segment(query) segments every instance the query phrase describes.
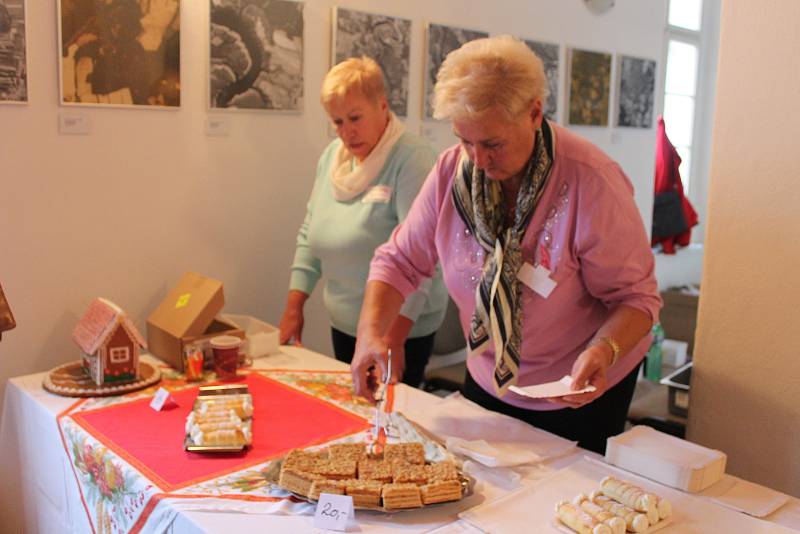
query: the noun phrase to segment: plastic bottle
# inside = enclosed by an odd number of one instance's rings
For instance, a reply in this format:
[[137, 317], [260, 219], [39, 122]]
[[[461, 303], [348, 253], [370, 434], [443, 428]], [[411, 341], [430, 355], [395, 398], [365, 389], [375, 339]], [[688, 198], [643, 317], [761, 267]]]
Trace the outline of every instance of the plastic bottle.
[[649, 349], [646, 355], [645, 364], [645, 377], [652, 381], [658, 381], [661, 379], [662, 365], [662, 344], [665, 338], [665, 333], [660, 323], [656, 323], [652, 329], [653, 340]]

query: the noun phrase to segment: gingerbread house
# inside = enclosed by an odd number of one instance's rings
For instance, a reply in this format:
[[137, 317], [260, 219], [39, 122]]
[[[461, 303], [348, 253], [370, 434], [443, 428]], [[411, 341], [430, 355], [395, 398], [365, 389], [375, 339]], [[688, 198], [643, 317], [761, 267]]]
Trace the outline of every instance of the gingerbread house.
[[131, 381], [138, 378], [139, 348], [146, 348], [145, 341], [125, 312], [115, 304], [105, 299], [96, 298], [74, 329], [72, 337], [83, 353], [82, 358], [84, 369], [98, 385]]

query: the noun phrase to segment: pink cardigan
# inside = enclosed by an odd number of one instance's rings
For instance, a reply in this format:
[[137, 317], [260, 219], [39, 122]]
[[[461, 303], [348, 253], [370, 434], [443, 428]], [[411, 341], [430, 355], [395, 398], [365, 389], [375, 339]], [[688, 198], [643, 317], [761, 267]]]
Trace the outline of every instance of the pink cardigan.
[[[569, 373], [575, 360], [617, 304], [624, 304], [640, 310], [656, 321], [661, 303], [654, 275], [654, 260], [642, 221], [633, 199], [633, 187], [617, 163], [592, 144], [563, 128], [551, 123], [555, 147], [554, 162], [545, 190], [522, 241], [523, 261], [550, 267], [550, 278], [557, 284], [546, 299], [521, 283], [523, 316], [519, 387], [557, 380]], [[389, 240], [375, 251], [368, 280], [380, 280], [394, 287], [405, 297], [412, 293], [423, 279], [432, 275], [440, 261], [449, 294], [458, 306], [461, 324], [466, 336], [475, 306], [475, 290], [484, 260], [484, 252], [464, 225], [453, 204], [451, 189], [460, 148], [457, 144], [443, 152], [426, 180], [405, 221], [396, 228]], [[493, 395], [494, 349], [469, 356], [467, 364], [471, 375], [482, 388]], [[651, 336], [647, 336], [608, 372], [609, 387], [615, 385], [641, 361], [649, 346]], [[528, 399], [509, 391], [503, 398], [504, 402], [527, 409], [554, 410], [564, 405]]]

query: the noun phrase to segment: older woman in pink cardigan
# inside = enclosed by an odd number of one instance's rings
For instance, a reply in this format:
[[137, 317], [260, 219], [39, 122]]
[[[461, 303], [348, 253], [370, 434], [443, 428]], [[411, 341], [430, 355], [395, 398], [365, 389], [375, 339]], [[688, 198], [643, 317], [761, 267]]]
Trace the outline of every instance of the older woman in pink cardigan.
[[[542, 103], [548, 92], [541, 60], [516, 38], [505, 36], [471, 41], [449, 55], [441, 67], [435, 88], [435, 117], [449, 120], [460, 143], [442, 153], [406, 218], [374, 256], [357, 333], [358, 340], [352, 367], [356, 392], [372, 400], [375, 386], [368, 370], [376, 366], [385, 373], [387, 349], [382, 337], [405, 300], [441, 264], [448, 291], [457, 305], [469, 352], [463, 395], [477, 403], [578, 442], [582, 446], [602, 453], [606, 438], [623, 430], [639, 367], [650, 341], [649, 333], [661, 305], [654, 276], [654, 264], [643, 223], [635, 205], [632, 185], [618, 164], [591, 143], [543, 118]], [[525, 386], [557, 380], [569, 373], [574, 391], [593, 384], [595, 391], [535, 401], [508, 390], [511, 385]], [[393, 365], [394, 381], [403, 367]]]

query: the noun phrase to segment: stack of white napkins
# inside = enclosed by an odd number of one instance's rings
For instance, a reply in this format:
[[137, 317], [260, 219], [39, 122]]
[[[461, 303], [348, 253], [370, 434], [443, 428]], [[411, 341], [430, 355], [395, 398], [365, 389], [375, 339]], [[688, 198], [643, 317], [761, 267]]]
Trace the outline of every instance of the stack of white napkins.
[[445, 441], [449, 451], [464, 455], [488, 467], [505, 467], [529, 464], [542, 461], [568, 453], [576, 447], [576, 443], [536, 428], [519, 420], [494, 412], [489, 411], [455, 393], [436, 403], [408, 411], [405, 415]]
[[608, 439], [605, 458], [609, 463], [672, 487], [694, 493], [701, 491], [720, 480], [725, 470], [726, 456], [723, 452], [705, 447], [664, 433], [647, 426], [638, 425], [623, 433]]
[[790, 497], [785, 494], [751, 482], [746, 481], [726, 474], [721, 481], [701, 493], [718, 504], [749, 515], [761, 518], [766, 517], [777, 510], [789, 501]]

